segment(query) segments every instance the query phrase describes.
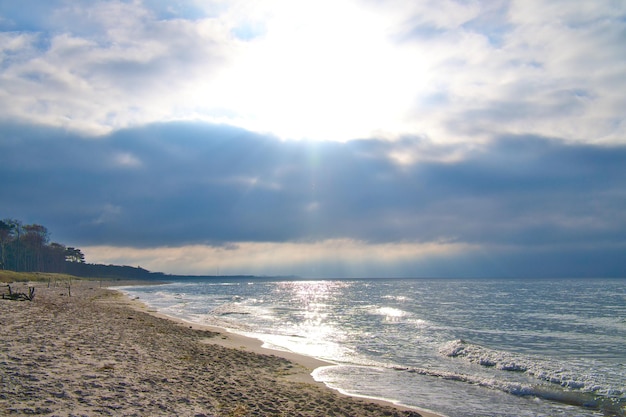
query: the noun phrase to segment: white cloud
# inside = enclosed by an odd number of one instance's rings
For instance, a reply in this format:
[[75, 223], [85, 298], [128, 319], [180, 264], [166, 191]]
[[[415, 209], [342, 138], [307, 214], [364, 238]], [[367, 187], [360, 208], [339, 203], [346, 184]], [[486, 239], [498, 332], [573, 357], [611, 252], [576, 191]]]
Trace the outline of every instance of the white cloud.
[[142, 164], [141, 160], [131, 153], [127, 152], [122, 152], [117, 154], [113, 158], [114, 164], [121, 167], [129, 168], [133, 168], [140, 167]]
[[[69, 30], [48, 33], [20, 35], [23, 48], [31, 53], [5, 59], [5, 69], [0, 73], [5, 101], [2, 106], [7, 109], [3, 117], [24, 120], [99, 134], [108, 132], [112, 129], [156, 121], [183, 118], [191, 104], [186, 101], [187, 94], [194, 91], [199, 77], [210, 75], [224, 56], [224, 34], [218, 23], [210, 20], [191, 21], [179, 20], [158, 21], [136, 3], [100, 2], [87, 9], [78, 9], [79, 5], [57, 11], [56, 17]], [[87, 27], [94, 27], [93, 32], [88, 32]]]
[[404, 0], [394, 0], [386, 2], [382, 2], [378, 4], [382, 12], [392, 16], [392, 18], [396, 23], [396, 30], [407, 32], [411, 31], [417, 26], [426, 26], [435, 29], [453, 30], [478, 17], [489, 4], [485, 2], [474, 1], [466, 2], [461, 2], [453, 0], [424, 0], [420, 1]]
[[158, 121], [195, 119], [232, 124], [289, 138], [345, 140], [373, 135], [394, 138], [404, 134], [422, 135], [436, 142], [468, 142], [487, 139], [502, 133], [534, 134], [588, 142], [622, 142], [626, 129], [622, 110], [626, 105], [626, 59], [623, 53], [626, 7], [619, 2], [477, 1], [323, 1], [302, 3], [283, 0], [195, 2], [206, 13], [196, 18], [160, 18], [164, 10], [150, 10], [151, 2], [93, 2], [85, 9], [82, 3], [64, 3], [56, 9], [40, 32], [5, 32], [0, 75], [0, 103], [5, 117], [101, 134], [122, 127]]

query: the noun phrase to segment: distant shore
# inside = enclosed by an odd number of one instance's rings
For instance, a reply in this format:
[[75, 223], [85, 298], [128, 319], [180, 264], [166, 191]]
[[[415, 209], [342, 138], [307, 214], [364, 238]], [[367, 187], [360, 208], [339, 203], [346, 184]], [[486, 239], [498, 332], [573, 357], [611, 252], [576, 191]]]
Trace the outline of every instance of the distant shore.
[[[119, 292], [100, 287], [98, 281], [77, 281], [71, 288], [71, 298], [67, 287], [36, 283], [35, 301], [0, 300], [0, 342], [3, 348], [0, 354], [0, 415], [55, 415], [196, 416], [410, 416], [434, 416], [434, 414], [393, 406], [383, 402], [344, 396], [314, 381], [310, 375], [313, 369], [326, 363], [311, 358], [262, 348], [259, 341], [216, 329], [202, 328], [161, 316], [137, 301], [130, 300]], [[108, 281], [107, 285], [148, 284], [144, 282]], [[18, 282], [13, 289], [22, 291], [28, 284]]]

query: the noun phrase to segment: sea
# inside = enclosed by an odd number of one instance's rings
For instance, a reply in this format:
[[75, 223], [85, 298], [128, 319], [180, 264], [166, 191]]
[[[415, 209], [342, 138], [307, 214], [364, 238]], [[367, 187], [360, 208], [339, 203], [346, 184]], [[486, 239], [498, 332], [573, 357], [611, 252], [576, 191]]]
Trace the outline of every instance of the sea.
[[312, 375], [318, 381], [349, 395], [381, 399], [451, 417], [592, 416], [626, 416], [626, 279], [385, 279], [307, 280], [258, 278], [213, 278], [209, 279], [118, 288], [164, 314], [198, 324], [214, 326], [262, 340], [267, 348], [289, 351], [325, 360], [331, 365], [316, 369]]

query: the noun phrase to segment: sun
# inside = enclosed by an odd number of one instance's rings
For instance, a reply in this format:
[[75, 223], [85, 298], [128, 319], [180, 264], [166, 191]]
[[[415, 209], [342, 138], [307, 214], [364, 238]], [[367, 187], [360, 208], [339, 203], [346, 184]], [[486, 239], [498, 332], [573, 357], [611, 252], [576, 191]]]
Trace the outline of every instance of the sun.
[[385, 22], [372, 11], [348, 2], [322, 2], [281, 2], [275, 13], [266, 18], [263, 35], [242, 42], [237, 56], [229, 67], [213, 82], [207, 95], [212, 105], [228, 109], [228, 121], [248, 129], [271, 133], [285, 139], [346, 140], [371, 136], [373, 133], [402, 131], [416, 91], [426, 84], [424, 60], [407, 53], [394, 43]]

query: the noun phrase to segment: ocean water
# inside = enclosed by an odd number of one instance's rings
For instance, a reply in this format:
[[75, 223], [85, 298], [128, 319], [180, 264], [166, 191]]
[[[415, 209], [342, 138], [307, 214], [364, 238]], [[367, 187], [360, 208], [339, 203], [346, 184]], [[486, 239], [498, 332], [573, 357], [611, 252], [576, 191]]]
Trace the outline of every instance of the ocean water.
[[626, 416], [626, 279], [527, 279], [523, 280], [451, 279], [276, 280], [264, 279], [215, 279], [153, 286], [121, 287], [123, 291], [165, 314], [197, 323], [216, 326], [261, 339], [267, 347], [292, 351], [326, 360], [335, 364], [315, 370], [314, 378], [347, 394], [383, 399], [436, 412], [450, 417], [495, 416]]

